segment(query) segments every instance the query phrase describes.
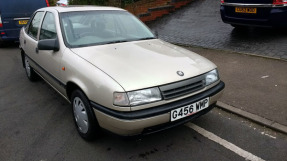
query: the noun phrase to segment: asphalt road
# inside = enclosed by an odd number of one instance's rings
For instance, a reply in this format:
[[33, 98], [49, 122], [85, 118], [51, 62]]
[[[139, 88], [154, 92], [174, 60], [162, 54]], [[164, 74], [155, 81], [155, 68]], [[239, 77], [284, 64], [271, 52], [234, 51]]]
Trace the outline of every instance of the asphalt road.
[[[11, 46], [0, 50], [0, 148], [0, 160], [10, 161], [21, 160], [27, 161], [34, 160], [42, 161], [57, 160], [156, 160], [219, 160], [223, 161], [228, 160], [244, 160], [248, 157], [266, 160], [287, 161], [287, 136], [263, 127], [231, 114], [227, 113], [216, 108], [207, 114], [193, 122], [191, 128], [185, 125], [159, 133], [135, 139], [125, 139], [105, 132], [99, 139], [93, 142], [86, 142], [78, 135], [72, 120], [72, 112], [69, 104], [58, 94], [42, 80], [34, 83], [30, 82], [26, 77], [24, 69], [21, 65], [21, 61], [19, 51], [16, 46]], [[198, 131], [197, 126], [202, 130]]]
[[148, 25], [153, 30], [157, 30], [160, 38], [169, 42], [179, 44], [190, 46], [198, 46], [207, 48], [220, 49], [253, 54], [283, 59], [287, 59], [287, 29], [269, 28], [247, 28], [242, 30], [238, 30], [229, 25], [222, 22], [220, 14], [220, 0], [195, 0], [183, 8]]

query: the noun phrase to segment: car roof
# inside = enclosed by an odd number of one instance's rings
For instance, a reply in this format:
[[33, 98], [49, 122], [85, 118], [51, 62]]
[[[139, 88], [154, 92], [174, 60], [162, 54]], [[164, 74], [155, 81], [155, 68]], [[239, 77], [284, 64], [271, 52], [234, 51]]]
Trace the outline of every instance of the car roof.
[[46, 7], [39, 10], [39, 11], [42, 10], [48, 11], [49, 10], [57, 10], [59, 12], [65, 12], [82, 11], [101, 10], [113, 10], [126, 11], [123, 9], [114, 7], [98, 6], [73, 6], [69, 5], [71, 6], [64, 6], [50, 7]]

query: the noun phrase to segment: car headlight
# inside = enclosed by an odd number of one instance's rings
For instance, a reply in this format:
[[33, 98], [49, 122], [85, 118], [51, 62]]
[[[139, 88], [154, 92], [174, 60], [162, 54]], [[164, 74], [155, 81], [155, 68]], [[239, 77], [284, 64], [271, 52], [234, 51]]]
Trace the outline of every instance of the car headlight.
[[219, 80], [218, 72], [217, 69], [215, 69], [205, 74], [205, 85], [207, 86], [217, 81], [218, 80]]
[[162, 99], [161, 94], [159, 88], [155, 87], [156, 88], [151, 88], [147, 89], [134, 91], [125, 93], [121, 93], [115, 92], [114, 95], [114, 104], [117, 105], [122, 106], [126, 106], [130, 105], [132, 106], [137, 105], [154, 102]]

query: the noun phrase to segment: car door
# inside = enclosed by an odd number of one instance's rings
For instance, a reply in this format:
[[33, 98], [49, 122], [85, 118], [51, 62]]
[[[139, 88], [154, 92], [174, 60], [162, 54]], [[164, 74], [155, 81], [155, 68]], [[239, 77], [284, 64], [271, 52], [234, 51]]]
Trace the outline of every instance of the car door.
[[[63, 50], [56, 51], [50, 50], [40, 50], [38, 51], [39, 59], [38, 61], [41, 66], [43, 73], [41, 73], [45, 78], [58, 92], [63, 93], [65, 84], [60, 80], [61, 76], [60, 76], [62, 68], [61, 65], [61, 60], [63, 55], [61, 51]], [[58, 35], [55, 18], [56, 15], [54, 13], [47, 11], [44, 16], [40, 30], [39, 37], [39, 41], [43, 40], [52, 39], [58, 39]]]
[[38, 62], [39, 58], [39, 56], [37, 50], [38, 39], [39, 27], [45, 12], [41, 11], [40, 12], [36, 12], [33, 17], [26, 29], [25, 31], [24, 38], [23, 46], [22, 46], [27, 56], [29, 57], [30, 61], [29, 61], [31, 66], [37, 71], [41, 70], [40, 69], [37, 62]]

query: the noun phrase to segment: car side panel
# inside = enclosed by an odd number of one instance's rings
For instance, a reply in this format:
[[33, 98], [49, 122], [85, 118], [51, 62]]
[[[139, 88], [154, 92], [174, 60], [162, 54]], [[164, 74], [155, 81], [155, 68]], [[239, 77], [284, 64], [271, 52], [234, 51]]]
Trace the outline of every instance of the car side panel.
[[[73, 52], [65, 46], [62, 36], [61, 27], [58, 23], [56, 26], [57, 30], [60, 49], [58, 52], [48, 51], [40, 51], [36, 54], [36, 49], [38, 41], [32, 38], [24, 32], [24, 38], [23, 43], [26, 39], [26, 44], [21, 44], [24, 50], [31, 59], [31, 66], [55, 89], [67, 99], [69, 98], [66, 92], [66, 85], [71, 82], [79, 86], [81, 90], [85, 93], [88, 98], [93, 101], [115, 110], [124, 111], [130, 111], [130, 107], [119, 107], [113, 106], [113, 92], [115, 91], [124, 92], [123, 88], [114, 80], [109, 76], [105, 73], [94, 66], [78, 55]], [[60, 22], [58, 16], [56, 16], [56, 22]], [[52, 10], [47, 10], [56, 14], [58, 13]], [[39, 32], [38, 34], [38, 40], [39, 38]]]
[[90, 100], [109, 108], [119, 111], [130, 111], [130, 107], [117, 107], [113, 105], [113, 92], [117, 91], [120, 92], [124, 92], [124, 89], [113, 79], [105, 73], [76, 54], [69, 49], [67, 49], [64, 53], [62, 60], [62, 66], [65, 67], [65, 70], [61, 70], [61, 75], [64, 82], [71, 82], [77, 84]]
[[[61, 69], [62, 71], [61, 61], [63, 54], [66, 48], [64, 45], [60, 45], [60, 49], [59, 51], [47, 50], [39, 50], [37, 56], [38, 54], [38, 57], [37, 62], [41, 69], [41, 75], [59, 92], [64, 96], [66, 97], [66, 92], [65, 87], [66, 83], [62, 81], [61, 76]], [[58, 13], [54, 11], [49, 11], [49, 13], [52, 13], [55, 19], [54, 23], [56, 24], [56, 28], [57, 36], [61, 35], [60, 27], [58, 23], [55, 22], [59, 22], [58, 15]], [[45, 17], [44, 15], [44, 19], [42, 21], [40, 29], [42, 28]]]
[[62, 47], [60, 51], [56, 52], [52, 51], [39, 51], [37, 47], [39, 38], [39, 32], [41, 28], [43, 20], [43, 18], [42, 17], [39, 27], [38, 33], [36, 38], [31, 37], [23, 28], [21, 31], [20, 43], [20, 47], [24, 50], [25, 54], [29, 57], [29, 62], [35, 71], [57, 91], [64, 96], [65, 96], [66, 93], [65, 88], [65, 83], [63, 83], [57, 78], [61, 77], [59, 76], [60, 70], [61, 54], [65, 49], [65, 47]]
[[29, 61], [31, 66], [36, 70], [38, 71], [39, 69], [35, 62], [37, 62], [38, 58], [38, 55], [36, 53], [37, 44], [38, 42], [33, 38], [28, 35], [24, 31], [24, 38], [23, 42], [25, 42], [27, 43], [23, 43], [23, 45], [22, 46], [24, 50], [26, 55], [28, 56], [31, 61]]

